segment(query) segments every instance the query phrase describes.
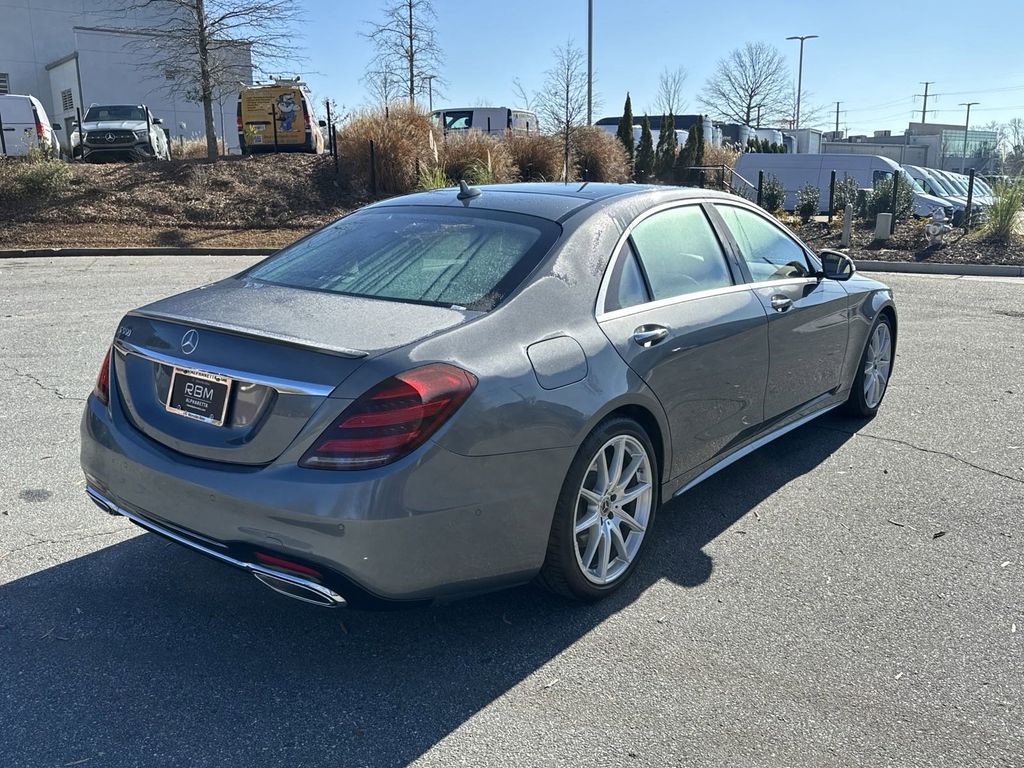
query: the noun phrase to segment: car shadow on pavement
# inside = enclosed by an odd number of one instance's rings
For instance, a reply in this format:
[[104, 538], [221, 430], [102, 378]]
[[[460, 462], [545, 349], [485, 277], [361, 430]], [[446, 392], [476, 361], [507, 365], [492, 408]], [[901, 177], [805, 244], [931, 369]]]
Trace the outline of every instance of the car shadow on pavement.
[[774, 492], [824, 462], [862, 425], [829, 415], [820, 424], [833, 429], [803, 428], [750, 456], [663, 507], [641, 567], [619, 593], [595, 606], [576, 605], [527, 587], [432, 607], [391, 612], [328, 611], [281, 598], [246, 576], [150, 535], [141, 536], [0, 586], [0, 747], [5, 767], [51, 765], [190, 765], [393, 766], [413, 760], [664, 578], [689, 588], [710, 581], [716, 565], [703, 549]]

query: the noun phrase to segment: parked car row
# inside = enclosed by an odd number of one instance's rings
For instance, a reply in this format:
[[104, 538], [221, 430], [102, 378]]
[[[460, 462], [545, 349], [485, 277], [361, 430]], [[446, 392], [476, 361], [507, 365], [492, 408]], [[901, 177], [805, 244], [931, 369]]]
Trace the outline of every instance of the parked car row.
[[65, 146], [58, 140], [58, 133], [64, 129], [59, 123], [51, 122], [42, 103], [33, 95], [0, 95], [0, 121], [1, 127], [0, 156], [23, 157], [37, 149], [59, 158], [71, 157], [92, 162], [111, 160], [170, 160], [169, 140], [160, 120], [144, 105], [92, 105], [87, 111], [80, 125], [75, 124]]
[[[942, 210], [945, 216], [956, 224], [961, 221], [967, 206], [969, 180], [966, 175], [911, 165], [901, 165], [883, 156], [860, 154], [792, 154], [746, 153], [738, 158], [734, 171], [743, 179], [754, 185], [759, 173], [770, 174], [781, 182], [785, 190], [784, 209], [795, 210], [798, 191], [808, 185], [819, 187], [822, 213], [827, 213], [832, 171], [836, 172], [837, 181], [849, 176], [862, 188], [870, 188], [880, 179], [897, 176], [913, 191], [914, 214], [919, 217], [931, 216], [936, 209]], [[972, 197], [973, 215], [983, 215], [986, 208], [992, 204], [994, 192], [985, 180], [976, 176]]]

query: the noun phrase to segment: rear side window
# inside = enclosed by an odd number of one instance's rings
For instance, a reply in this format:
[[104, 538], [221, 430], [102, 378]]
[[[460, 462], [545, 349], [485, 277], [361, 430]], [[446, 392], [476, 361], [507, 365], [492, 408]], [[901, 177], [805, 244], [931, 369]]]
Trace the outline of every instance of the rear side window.
[[641, 221], [633, 230], [631, 236], [645, 273], [653, 298], [657, 300], [732, 285], [733, 283], [723, 252], [711, 225], [700, 206], [690, 205], [661, 212]]
[[467, 129], [472, 127], [472, 111], [450, 111], [444, 113], [444, 128], [457, 130], [462, 129]]
[[394, 207], [361, 211], [340, 220], [289, 247], [245, 273], [246, 277], [298, 288], [397, 301], [490, 310], [514, 290], [546, 254], [562, 230], [556, 223], [528, 216], [475, 210]]
[[627, 238], [620, 250], [610, 277], [604, 311], [608, 312], [645, 303], [649, 300], [647, 288], [633, 248]]

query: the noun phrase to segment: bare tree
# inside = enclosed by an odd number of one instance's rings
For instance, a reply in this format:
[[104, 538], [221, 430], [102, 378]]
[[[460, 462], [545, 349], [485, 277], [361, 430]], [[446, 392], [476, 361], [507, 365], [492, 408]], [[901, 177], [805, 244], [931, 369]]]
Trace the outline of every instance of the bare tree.
[[686, 70], [680, 66], [671, 71], [666, 66], [659, 76], [658, 86], [654, 104], [656, 112], [665, 115], [669, 114], [680, 115], [686, 108], [687, 104], [683, 97], [683, 89], [688, 76]]
[[700, 96], [700, 101], [707, 111], [720, 118], [750, 125], [755, 118], [760, 107], [762, 122], [785, 118], [787, 98], [791, 89], [790, 73], [784, 57], [774, 46], [764, 42], [748, 43], [741, 48], [735, 49], [717, 62], [714, 72], [705, 84]]
[[135, 47], [144, 61], [165, 79], [165, 89], [202, 104], [208, 157], [215, 160], [218, 156], [217, 135], [214, 118], [214, 101], [223, 101], [225, 92], [237, 91], [239, 81], [249, 76], [254, 61], [264, 66], [294, 62], [296, 58], [291, 45], [292, 31], [302, 17], [294, 0], [115, 0], [114, 12], [121, 18], [135, 18], [151, 20], [122, 29], [140, 36]]
[[529, 111], [533, 111], [534, 105], [534, 98], [525, 89], [518, 77], [513, 80], [513, 94], [518, 103], [516, 105]]
[[1015, 152], [1024, 153], [1024, 118], [1017, 117], [1011, 119], [1006, 125], [1006, 131], [1008, 140]]
[[401, 78], [388, 68], [368, 68], [363, 78], [363, 82], [372, 100], [380, 106], [384, 107], [399, 98], [402, 86]]
[[551, 69], [547, 70], [543, 87], [536, 97], [538, 116], [549, 131], [560, 135], [563, 143], [563, 176], [567, 178], [571, 141], [576, 130], [585, 124], [587, 109], [587, 83], [586, 60], [583, 52], [569, 39], [564, 46], [560, 46], [553, 50], [555, 62]]
[[[800, 128], [821, 128], [828, 125], [829, 120], [833, 114], [829, 104], [815, 104], [811, 102], [812, 94], [804, 89], [801, 96], [800, 105]], [[797, 111], [796, 84], [793, 83], [785, 98], [781, 119], [782, 123], [781, 127], [795, 128]]]
[[383, 9], [383, 22], [368, 22], [370, 30], [365, 36], [373, 42], [376, 52], [367, 69], [367, 80], [377, 83], [376, 91], [379, 98], [380, 86], [392, 79], [401, 84], [401, 88], [411, 104], [415, 104], [416, 96], [427, 91], [425, 76], [434, 75], [434, 93], [443, 82], [439, 75], [444, 57], [436, 36], [436, 14], [431, 0], [387, 0]]

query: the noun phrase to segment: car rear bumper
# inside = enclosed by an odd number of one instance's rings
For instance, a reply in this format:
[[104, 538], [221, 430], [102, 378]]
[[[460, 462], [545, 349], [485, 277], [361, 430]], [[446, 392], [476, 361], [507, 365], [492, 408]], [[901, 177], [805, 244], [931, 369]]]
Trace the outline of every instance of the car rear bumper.
[[125, 515], [143, 527], [231, 565], [256, 573], [260, 555], [280, 557], [318, 572], [315, 582], [352, 604], [379, 601], [416, 601], [486, 591], [529, 581], [543, 564], [554, 507], [574, 451], [570, 448], [477, 457], [460, 456], [430, 442], [398, 463], [378, 469], [344, 472], [300, 468], [290, 457], [260, 468], [193, 459], [173, 451], [147, 437], [125, 420], [114, 397], [109, 409], [91, 396], [83, 414], [81, 456], [90, 496], [105, 510]]

